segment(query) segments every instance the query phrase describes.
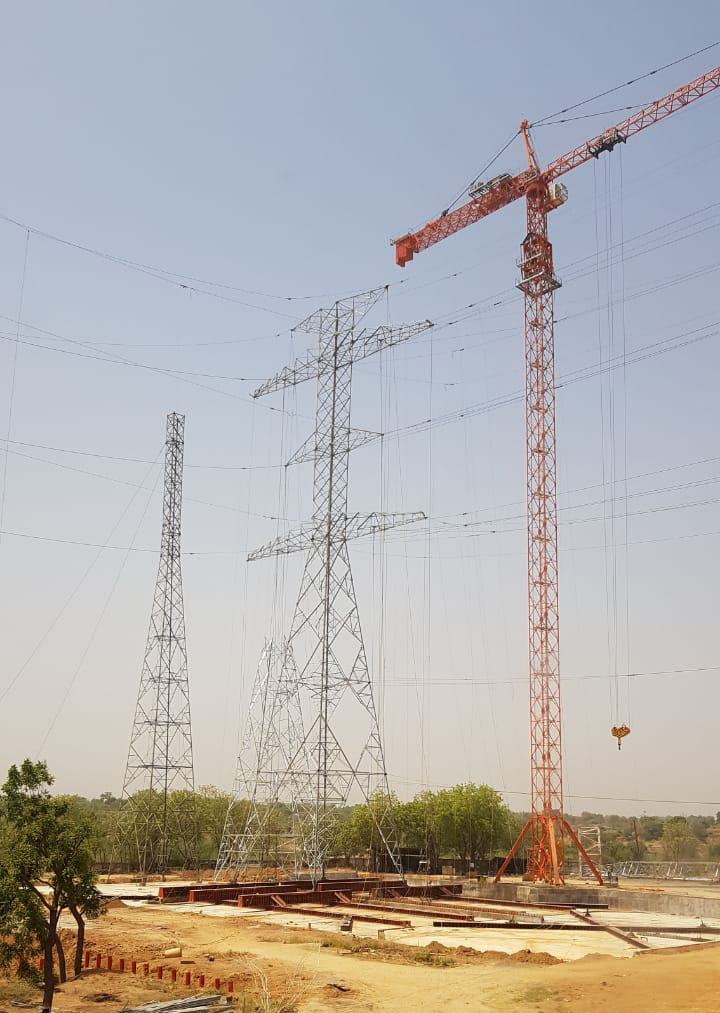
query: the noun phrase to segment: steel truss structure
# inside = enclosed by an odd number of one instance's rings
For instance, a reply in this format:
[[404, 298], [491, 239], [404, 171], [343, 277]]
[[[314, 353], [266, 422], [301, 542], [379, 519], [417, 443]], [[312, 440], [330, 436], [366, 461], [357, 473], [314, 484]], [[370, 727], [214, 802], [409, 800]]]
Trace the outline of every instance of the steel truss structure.
[[[224, 872], [236, 877], [253, 861], [261, 862], [268, 852], [273, 820], [282, 806], [291, 816], [291, 833], [273, 853], [279, 864], [292, 864], [296, 875], [308, 871], [314, 883], [323, 878], [339, 810], [355, 792], [370, 803], [375, 867], [402, 873], [390, 812], [388, 783], [377, 713], [352, 576], [348, 540], [425, 519], [425, 513], [348, 515], [349, 452], [378, 435], [351, 429], [352, 364], [432, 327], [429, 321], [397, 327], [360, 328], [361, 322], [386, 291], [382, 288], [336, 302], [331, 308], [318, 310], [294, 329], [318, 337], [319, 349], [281, 371], [254, 392], [255, 398], [317, 377], [316, 429], [293, 459], [314, 461], [313, 514], [311, 523], [254, 551], [248, 558], [252, 560], [303, 550], [307, 555], [290, 631], [282, 647], [266, 645], [252, 699], [242, 748], [251, 755], [250, 770], [241, 755], [238, 776], [216, 869], [216, 879]], [[233, 825], [242, 799], [251, 802], [242, 831]]]
[[[216, 881], [228, 874], [234, 879], [252, 861], [277, 867], [297, 869], [302, 866], [302, 855], [297, 853], [297, 843], [293, 834], [283, 833], [277, 823], [278, 815], [285, 827], [288, 813], [282, 811], [282, 793], [289, 794], [290, 771], [305, 759], [302, 755], [296, 756], [297, 742], [303, 740], [303, 720], [293, 656], [286, 642], [279, 646], [267, 640], [262, 651], [246, 716], [242, 746], [239, 753], [232, 802], [228, 810], [214, 877]], [[307, 767], [302, 770], [305, 778], [309, 776]]]
[[[599, 870], [602, 868], [602, 847], [601, 828], [597, 825], [578, 827], [577, 834], [578, 839], [583, 846], [584, 851], [591, 859], [595, 868]], [[578, 874], [580, 878], [589, 878], [593, 875], [591, 870], [585, 861], [582, 853], [578, 851]]]
[[141, 876], [166, 873], [170, 856], [169, 844], [172, 839], [181, 841], [185, 860], [195, 864], [197, 839], [191, 723], [181, 564], [181, 515], [185, 417], [172, 412], [167, 416], [164, 475], [163, 514], [160, 559], [122, 793], [122, 805], [114, 854], [130, 851], [136, 854]]
[[666, 861], [662, 862], [644, 861], [628, 861], [613, 866], [613, 872], [620, 878], [633, 878], [668, 879], [720, 883], [720, 862], [684, 861]]
[[522, 245], [519, 288], [524, 292], [525, 324], [529, 642], [531, 799], [531, 816], [495, 878], [500, 879], [520, 846], [527, 841], [527, 878], [559, 886], [564, 880], [564, 842], [566, 834], [575, 844], [598, 883], [603, 879], [565, 818], [563, 809], [557, 545], [554, 347], [554, 291], [561, 285], [554, 272], [552, 247], [548, 238], [548, 214], [567, 200], [567, 189], [558, 180], [570, 171], [607, 152], [670, 115], [720, 88], [719, 66], [612, 126], [541, 169], [531, 141], [527, 119], [521, 125], [529, 166], [514, 176], [503, 173], [486, 182], [475, 181], [468, 189], [469, 201], [394, 241], [397, 265], [404, 267], [418, 253], [521, 198], [526, 200], [527, 233]]

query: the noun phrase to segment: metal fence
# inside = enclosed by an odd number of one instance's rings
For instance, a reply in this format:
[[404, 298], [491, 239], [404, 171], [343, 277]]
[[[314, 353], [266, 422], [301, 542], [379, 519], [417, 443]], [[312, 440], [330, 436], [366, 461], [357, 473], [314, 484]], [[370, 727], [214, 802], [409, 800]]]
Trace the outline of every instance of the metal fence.
[[643, 878], [663, 880], [693, 880], [705, 882], [720, 882], [720, 862], [676, 861], [653, 862], [645, 861], [630, 861], [613, 865], [612, 872], [619, 878]]

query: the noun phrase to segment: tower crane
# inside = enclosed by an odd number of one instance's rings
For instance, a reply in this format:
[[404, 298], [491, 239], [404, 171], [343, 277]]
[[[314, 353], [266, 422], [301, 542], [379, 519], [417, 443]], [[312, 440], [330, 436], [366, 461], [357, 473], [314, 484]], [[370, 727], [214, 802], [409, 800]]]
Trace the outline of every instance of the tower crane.
[[560, 179], [570, 171], [628, 141], [631, 137], [720, 87], [720, 66], [635, 113], [542, 168], [538, 163], [527, 119], [520, 124], [529, 166], [517, 175], [502, 174], [486, 182], [475, 183], [468, 189], [468, 202], [394, 241], [397, 265], [403, 267], [422, 251], [524, 196], [526, 203], [527, 232], [521, 246], [519, 289], [524, 293], [526, 393], [526, 445], [529, 636], [531, 803], [531, 814], [495, 878], [500, 879], [525, 838], [529, 835], [527, 875], [530, 880], [559, 885], [563, 883], [565, 833], [570, 837], [600, 884], [603, 879], [565, 818], [563, 803], [559, 641], [554, 350], [554, 292], [562, 285], [554, 270], [552, 246], [548, 237], [548, 214], [567, 201], [567, 189]]

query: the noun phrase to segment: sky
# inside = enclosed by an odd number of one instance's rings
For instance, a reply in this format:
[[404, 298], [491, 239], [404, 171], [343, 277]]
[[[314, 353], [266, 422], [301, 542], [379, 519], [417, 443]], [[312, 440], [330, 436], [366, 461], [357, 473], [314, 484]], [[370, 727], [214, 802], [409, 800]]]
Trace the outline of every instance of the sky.
[[[387, 435], [352, 455], [350, 509], [424, 510], [429, 523], [351, 545], [359, 606], [381, 714], [390, 784], [401, 795], [466, 780], [492, 784], [516, 810], [527, 807], [529, 787], [523, 320], [516, 265], [526, 222], [520, 201], [396, 268], [389, 241], [446, 209], [528, 118], [542, 164], [720, 63], [719, 45], [566, 113], [567, 109], [720, 40], [718, 5], [698, 1], [682, 19], [671, 2], [556, 3], [539, 18], [537, 4], [276, 2], [26, 3], [2, 9], [0, 240], [0, 770], [27, 756], [46, 758], [59, 790], [91, 796], [121, 788], [158, 561], [165, 415], [186, 414], [183, 565], [196, 783], [231, 787], [240, 731], [263, 641], [287, 629], [303, 560], [245, 562], [249, 551], [311, 516], [311, 467], [280, 467], [313, 429], [315, 389], [310, 383], [253, 401], [254, 387], [313, 346], [293, 325], [342, 295], [387, 285], [372, 322], [435, 321], [433, 330], [355, 368], [352, 423]], [[549, 218], [560, 287], [555, 312], [564, 778], [567, 811], [714, 813], [720, 806], [716, 767], [720, 532], [717, 378], [720, 370], [716, 173], [720, 144], [717, 95], [710, 95], [566, 177], [570, 200]], [[487, 173], [522, 170], [526, 157], [517, 136]], [[609, 728], [624, 721], [633, 729], [619, 752]]]

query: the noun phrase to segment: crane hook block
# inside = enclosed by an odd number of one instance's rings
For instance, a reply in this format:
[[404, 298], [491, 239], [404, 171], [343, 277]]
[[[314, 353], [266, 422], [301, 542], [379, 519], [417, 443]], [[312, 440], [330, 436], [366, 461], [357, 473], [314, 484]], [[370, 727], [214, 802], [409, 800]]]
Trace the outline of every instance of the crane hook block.
[[625, 724], [618, 726], [613, 726], [611, 730], [611, 734], [618, 739], [618, 750], [621, 750], [621, 743], [623, 738], [630, 734], [631, 729]]

